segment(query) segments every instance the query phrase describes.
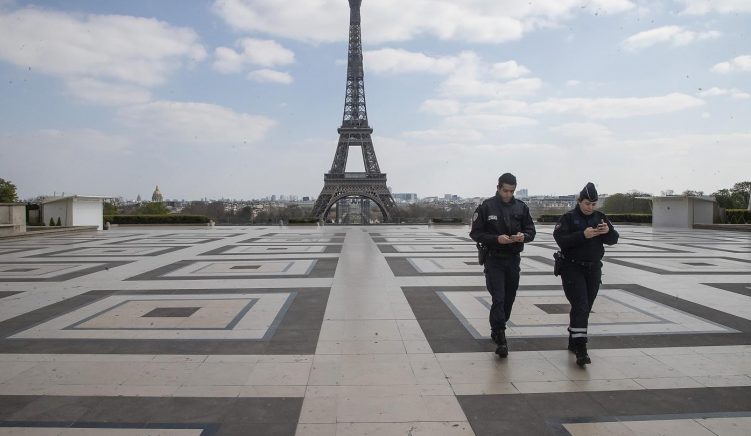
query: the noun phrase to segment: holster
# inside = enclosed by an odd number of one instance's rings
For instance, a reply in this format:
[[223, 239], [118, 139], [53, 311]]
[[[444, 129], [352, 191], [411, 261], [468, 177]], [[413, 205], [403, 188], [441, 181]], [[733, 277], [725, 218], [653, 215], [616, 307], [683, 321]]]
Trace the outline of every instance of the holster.
[[553, 255], [554, 259], [554, 268], [553, 273], [555, 277], [559, 276], [561, 271], [563, 260], [562, 254], [560, 251], [556, 251]]
[[478, 264], [480, 265], [484, 265], [486, 261], [488, 254], [489, 248], [479, 243], [475, 243], [478, 251]]

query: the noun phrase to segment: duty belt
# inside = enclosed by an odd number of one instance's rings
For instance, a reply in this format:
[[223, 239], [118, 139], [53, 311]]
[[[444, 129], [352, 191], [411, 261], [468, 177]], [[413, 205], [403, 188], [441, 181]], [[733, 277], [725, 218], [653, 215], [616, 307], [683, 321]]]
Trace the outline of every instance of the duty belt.
[[515, 257], [520, 254], [519, 253], [511, 252], [507, 252], [496, 250], [488, 250], [488, 255], [492, 257], [505, 258], [511, 258]]
[[587, 268], [591, 268], [591, 267], [596, 265], [598, 263], [596, 262], [592, 262], [578, 261], [574, 259], [569, 258], [565, 256], [561, 253], [560, 258], [574, 264]]

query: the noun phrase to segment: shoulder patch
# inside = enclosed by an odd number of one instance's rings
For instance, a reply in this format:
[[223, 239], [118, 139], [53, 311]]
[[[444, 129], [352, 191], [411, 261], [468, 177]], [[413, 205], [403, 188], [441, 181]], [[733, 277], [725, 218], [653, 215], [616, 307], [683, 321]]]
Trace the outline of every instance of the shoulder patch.
[[559, 222], [557, 225], [556, 223], [555, 230], [558, 230], [561, 226], [561, 225]]
[[473, 216], [473, 219], [471, 220], [475, 221], [477, 220], [479, 216], [478, 212], [475, 212]]

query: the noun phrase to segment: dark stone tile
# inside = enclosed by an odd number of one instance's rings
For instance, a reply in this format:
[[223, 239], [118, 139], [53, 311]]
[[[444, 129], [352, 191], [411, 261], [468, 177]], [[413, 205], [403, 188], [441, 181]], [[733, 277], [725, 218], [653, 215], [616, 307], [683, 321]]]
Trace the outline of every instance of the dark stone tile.
[[0, 396], [0, 420], [6, 419], [25, 407], [35, 400], [35, 396]]
[[[627, 257], [605, 256], [602, 261], [613, 263], [627, 267], [662, 275], [751, 275], [751, 260], [732, 257], [703, 257], [667, 256], [663, 257], [655, 256], [631, 256]], [[662, 269], [658, 267], [641, 265], [630, 261], [633, 259], [652, 259], [650, 258], [671, 259], [684, 259], [692, 261], [691, 263], [697, 264], [696, 260], [704, 259], [713, 260], [728, 260], [735, 261], [739, 263], [736, 271], [697, 271], [693, 270], [687, 271], [670, 271]], [[680, 262], [686, 264], [691, 264], [686, 262]], [[749, 265], [743, 265], [744, 262]]]
[[130, 261], [106, 261], [102, 262], [86, 261], [39, 261], [35, 262], [0, 262], [0, 266], [17, 265], [12, 268], [19, 272], [23, 272], [35, 269], [34, 264], [69, 264], [73, 265], [92, 264], [91, 267], [66, 273], [62, 272], [61, 274], [45, 278], [34, 277], [14, 278], [0, 278], [0, 282], [60, 282], [87, 275], [97, 272], [107, 270], [130, 263]]
[[36, 397], [24, 407], [7, 416], [7, 420], [20, 421], [76, 421], [95, 407], [98, 403], [98, 399], [94, 397], [75, 397], [48, 396], [44, 397]]
[[201, 308], [199, 307], [169, 307], [165, 308], [156, 308], [145, 314], [141, 317], [189, 317]]
[[548, 417], [590, 416], [600, 416], [608, 413], [606, 409], [586, 392], [573, 392], [571, 393], [560, 393], [530, 394], [526, 396], [526, 400], [529, 405], [541, 415]]
[[28, 256], [25, 258], [38, 258], [61, 257], [92, 258], [123, 257], [153, 257], [183, 249], [188, 247], [182, 246], [166, 246], [162, 247], [158, 246], [154, 246], [153, 248], [161, 248], [160, 250], [154, 251], [147, 254], [123, 254], [124, 249], [108, 249], [96, 254], [79, 254], [78, 251], [87, 250], [91, 248], [105, 248], [103, 247], [80, 247], [64, 250]]
[[751, 283], [702, 283], [705, 285], [713, 287], [727, 291], [751, 297]]
[[[125, 279], [129, 281], [158, 280], [240, 280], [258, 279], [279, 278], [333, 278], [338, 262], [338, 258], [318, 258], [312, 270], [307, 274], [278, 276], [280, 275], [215, 275], [204, 277], [192, 276], [190, 275], [165, 277], [165, 275], [194, 263], [199, 262], [198, 260], [182, 260], [138, 275]], [[211, 262], [221, 263], [222, 262], [234, 262], [234, 260], [222, 259], [212, 259]], [[284, 259], [287, 260], [301, 260], [299, 259]], [[273, 259], [263, 259], [266, 260], [275, 260]]]

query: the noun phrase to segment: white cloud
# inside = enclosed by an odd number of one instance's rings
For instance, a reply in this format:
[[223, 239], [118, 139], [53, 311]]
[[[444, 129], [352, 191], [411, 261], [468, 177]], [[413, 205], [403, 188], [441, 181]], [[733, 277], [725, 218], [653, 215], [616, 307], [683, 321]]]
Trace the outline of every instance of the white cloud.
[[526, 75], [530, 73], [529, 69], [519, 64], [515, 61], [511, 60], [506, 62], [499, 63], [495, 63], [492, 67], [492, 72], [500, 78], [507, 79], [511, 79], [520, 77]]
[[707, 97], [728, 96], [735, 99], [746, 99], [751, 98], [751, 94], [745, 92], [739, 89], [735, 88], [728, 89], [724, 88], [713, 87], [706, 90], [700, 91], [697, 95], [701, 97]]
[[420, 108], [420, 111], [444, 116], [457, 114], [460, 110], [461, 106], [460, 102], [456, 100], [446, 99], [430, 99], [423, 102]]
[[162, 84], [170, 74], [186, 62], [202, 60], [207, 53], [197, 41], [198, 37], [192, 29], [174, 27], [159, 20], [116, 15], [94, 15], [78, 16], [57, 12], [29, 8], [0, 15], [0, 58], [19, 66], [52, 75], [67, 77], [94, 77], [109, 80], [114, 80], [146, 86]]
[[254, 81], [262, 83], [270, 83], [289, 84], [294, 81], [293, 77], [289, 73], [268, 69], [260, 69], [248, 73], [247, 78]]
[[457, 57], [448, 56], [446, 57], [433, 57], [423, 53], [413, 52], [401, 49], [385, 48], [379, 50], [363, 51], [365, 69], [376, 74], [424, 73], [433, 74], [446, 74], [452, 71], [461, 60]]
[[236, 45], [241, 50], [237, 51], [230, 48], [224, 47], [217, 47], [214, 54], [215, 59], [213, 67], [216, 71], [223, 73], [240, 73], [247, 64], [265, 67], [274, 67], [294, 63], [295, 57], [293, 52], [280, 44], [272, 40], [265, 40], [250, 38], [244, 38], [237, 41]]
[[436, 100], [429, 100], [424, 103], [423, 109], [440, 115], [441, 104], [452, 108], [452, 115], [460, 114], [475, 115], [517, 115], [528, 116], [554, 114], [566, 114], [579, 115], [592, 119], [606, 119], [627, 118], [671, 113], [694, 108], [701, 106], [705, 103], [702, 99], [685, 94], [673, 93], [664, 96], [621, 98], [554, 98], [530, 103], [521, 100], [499, 99], [477, 102], [463, 103], [452, 100], [437, 100], [444, 103], [432, 103]]
[[148, 102], [151, 98], [151, 94], [147, 89], [135, 86], [128, 85], [114, 84], [87, 78], [69, 80], [66, 84], [71, 93], [81, 99], [88, 102], [97, 104], [118, 106], [123, 105], [136, 104]]
[[688, 30], [681, 26], [664, 26], [641, 32], [631, 36], [623, 41], [622, 46], [629, 51], [636, 51], [647, 48], [660, 43], [669, 44], [676, 46], [684, 46], [699, 41], [719, 38], [722, 32], [714, 31], [697, 32]]
[[[415, 0], [407, 2], [400, 0], [363, 1], [362, 10], [364, 39], [369, 43], [377, 43], [409, 40], [423, 36], [437, 37], [442, 40], [455, 40], [485, 43], [497, 43], [520, 39], [525, 33], [540, 28], [557, 26], [579, 13], [589, 13], [592, 9], [602, 14], [615, 14], [634, 9], [634, 2], [627, 0], [540, 0], [533, 2], [518, 0], [500, 2], [496, 0]], [[347, 39], [346, 27], [349, 20], [349, 10], [347, 2], [336, 0], [307, 0], [303, 2], [279, 2], [275, 0], [215, 0], [213, 10], [234, 30], [246, 32], [259, 32], [314, 43], [342, 41]]]
[[496, 131], [513, 127], [528, 126], [537, 124], [537, 120], [530, 118], [517, 116], [486, 114], [474, 114], [470, 115], [458, 115], [450, 116], [445, 118], [445, 124], [456, 129], [460, 128], [471, 129], [475, 129], [479, 131]]
[[168, 143], [212, 145], [221, 144], [249, 144], [261, 140], [274, 125], [275, 121], [266, 117], [234, 112], [230, 109], [218, 105], [203, 103], [160, 101], [123, 108], [118, 113], [119, 121], [140, 133]]
[[[492, 96], [498, 98], [520, 97], [534, 94], [543, 84], [539, 78], [532, 77], [518, 78], [530, 73], [529, 69], [513, 60], [491, 64], [486, 63], [475, 52], [467, 51], [454, 56], [433, 57], [422, 53], [398, 49], [385, 48], [383, 49], [365, 52], [366, 69], [377, 74], [419, 73], [444, 74], [448, 76], [439, 86], [440, 96], [453, 98], [466, 97], [479, 97]], [[508, 79], [515, 78], [509, 81], [500, 81], [497, 79]], [[423, 109], [431, 110], [427, 105]]]
[[569, 87], [575, 87], [580, 85], [581, 83], [581, 81], [577, 80], [567, 80], [566, 82], [566, 86]]
[[108, 105], [135, 103], [149, 98], [146, 88], [163, 84], [171, 74], [183, 66], [203, 59], [207, 54], [192, 29], [175, 27], [159, 20], [118, 15], [77, 15], [32, 8], [27, 8], [7, 13], [0, 13], [0, 58], [22, 68], [62, 78], [72, 94], [86, 101]]
[[441, 84], [440, 91], [442, 96], [459, 97], [481, 97], [510, 98], [527, 96], [533, 94], [542, 87], [542, 81], [538, 78], [525, 78], [512, 80], [507, 82], [487, 81], [472, 77], [459, 75], [455, 75], [448, 78], [445, 82]]
[[53, 149], [67, 152], [92, 153], [119, 153], [126, 152], [132, 145], [132, 141], [128, 138], [104, 132], [94, 129], [72, 129], [68, 130], [50, 129], [43, 129], [21, 136], [34, 144], [34, 150], [43, 150], [47, 152]]
[[711, 69], [712, 72], [723, 74], [735, 72], [751, 72], [751, 55], [741, 55], [729, 61], [716, 64]]
[[615, 98], [566, 98], [550, 99], [540, 102], [530, 104], [528, 108], [529, 113], [538, 114], [546, 113], [551, 114], [560, 114], [569, 113], [580, 114], [593, 119], [625, 118], [670, 113], [698, 107], [704, 104], [704, 100], [685, 94], [674, 93], [663, 96], [649, 97]]
[[600, 124], [587, 122], [583, 123], [568, 123], [554, 126], [549, 129], [552, 133], [562, 136], [578, 139], [598, 139], [610, 137], [613, 133], [605, 126]]
[[694, 15], [704, 15], [710, 13], [747, 13], [751, 12], [751, 3], [747, 0], [674, 0], [676, 1], [684, 6], [684, 10], [680, 13]]

